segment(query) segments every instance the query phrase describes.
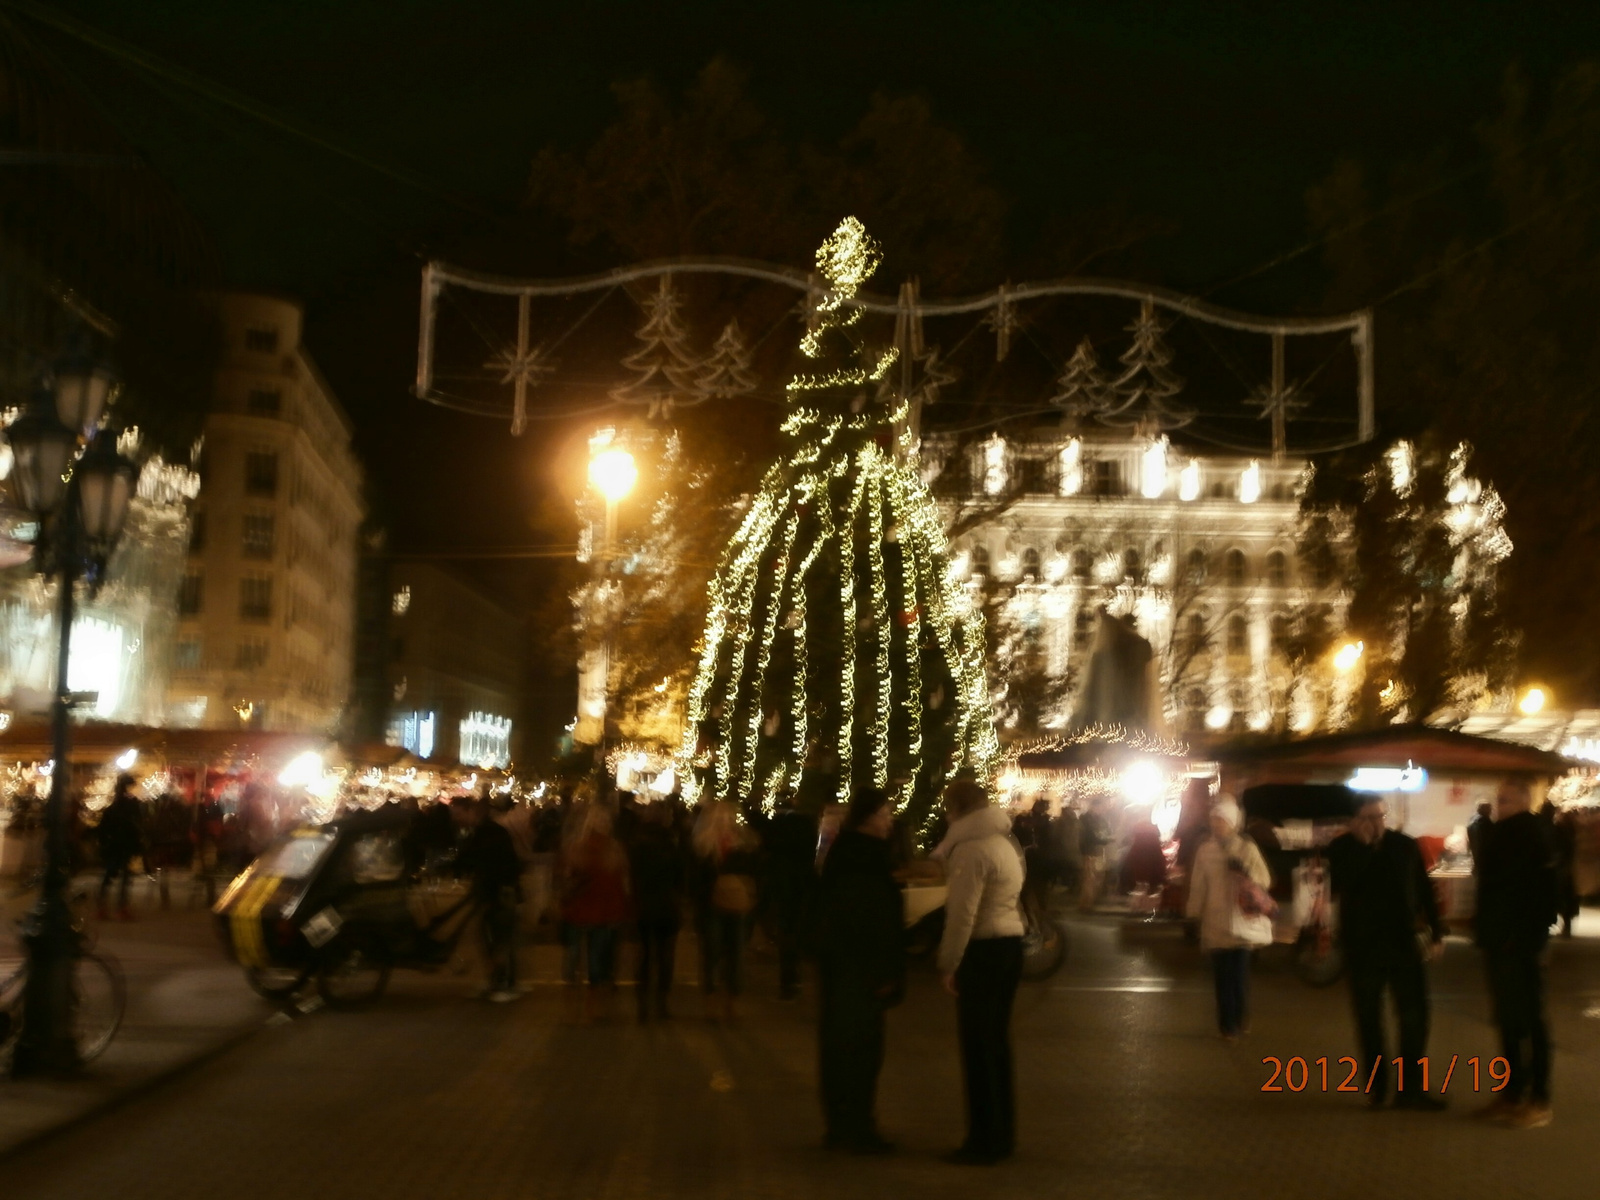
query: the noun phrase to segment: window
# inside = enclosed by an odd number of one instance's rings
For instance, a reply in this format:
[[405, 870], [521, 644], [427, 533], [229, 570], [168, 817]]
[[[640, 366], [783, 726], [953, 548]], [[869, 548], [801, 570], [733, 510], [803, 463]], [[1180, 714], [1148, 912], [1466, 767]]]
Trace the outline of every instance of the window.
[[279, 336], [277, 328], [258, 328], [248, 328], [245, 332], [245, 345], [247, 350], [260, 353], [275, 353], [278, 348]]
[[1196, 584], [1203, 582], [1206, 578], [1208, 565], [1206, 552], [1199, 547], [1191, 550], [1187, 556], [1187, 575], [1189, 582]]
[[281, 393], [276, 389], [252, 389], [247, 396], [247, 411], [253, 415], [275, 417], [279, 415], [281, 410]]
[[203, 576], [198, 573], [190, 573], [185, 575], [180, 586], [178, 607], [180, 615], [190, 616], [199, 614], [202, 610], [203, 600]]
[[1138, 582], [1142, 575], [1142, 558], [1138, 549], [1131, 547], [1124, 551], [1123, 558], [1123, 564], [1124, 578], [1131, 582]]
[[1227, 630], [1227, 647], [1229, 655], [1243, 655], [1248, 653], [1249, 645], [1249, 635], [1248, 624], [1244, 616], [1236, 614], [1229, 619]]
[[1093, 611], [1086, 607], [1080, 609], [1075, 617], [1073, 640], [1074, 650], [1083, 651], [1088, 648], [1093, 633], [1094, 619]]
[[1331, 584], [1333, 576], [1332, 566], [1329, 555], [1324, 553], [1314, 555], [1311, 562], [1311, 571], [1314, 587], [1318, 589], [1325, 589]]
[[985, 546], [975, 546], [971, 553], [972, 568], [974, 573], [988, 575], [990, 566], [989, 552]]
[[256, 559], [271, 559], [274, 548], [274, 517], [270, 514], [246, 514], [243, 519], [242, 552], [245, 557]]
[[1022, 557], [1022, 568], [1024, 576], [1037, 580], [1040, 575], [1040, 556], [1037, 549], [1030, 547], [1024, 550]]
[[1266, 570], [1268, 582], [1271, 587], [1278, 588], [1286, 587], [1288, 583], [1288, 564], [1286, 556], [1282, 551], [1274, 550], [1266, 558]]
[[1092, 559], [1088, 550], [1080, 547], [1072, 553], [1072, 574], [1074, 579], [1080, 581], [1088, 581], [1092, 565]]
[[1272, 617], [1270, 623], [1270, 636], [1273, 649], [1279, 653], [1287, 653], [1290, 637], [1290, 623], [1287, 615], [1279, 614]]
[[201, 553], [204, 549], [206, 530], [206, 514], [202, 511], [191, 514], [190, 521], [190, 533], [188, 549], [188, 553], [192, 555]]
[[174, 667], [179, 670], [192, 670], [199, 669], [202, 664], [202, 643], [196, 639], [188, 639], [176, 642], [174, 657]]
[[1090, 494], [1101, 496], [1123, 495], [1122, 463], [1115, 459], [1097, 459], [1090, 464]]
[[258, 496], [275, 496], [278, 488], [278, 455], [271, 451], [251, 451], [246, 454], [245, 465], [245, 489], [247, 494]]
[[1187, 647], [1190, 653], [1198, 653], [1206, 647], [1207, 635], [1204, 615], [1196, 611], [1188, 618], [1186, 635]]
[[409, 584], [402, 586], [393, 593], [391, 609], [393, 615], [404, 615], [409, 609], [411, 598], [411, 590]]
[[240, 642], [236, 647], [235, 670], [250, 670], [264, 667], [268, 658], [268, 644], [263, 641]]
[[1245, 556], [1241, 550], [1233, 549], [1228, 552], [1225, 561], [1226, 581], [1228, 586], [1236, 588], [1245, 586], [1247, 573]]
[[239, 614], [242, 620], [270, 620], [272, 607], [272, 579], [268, 577], [247, 577], [240, 580], [240, 595]]

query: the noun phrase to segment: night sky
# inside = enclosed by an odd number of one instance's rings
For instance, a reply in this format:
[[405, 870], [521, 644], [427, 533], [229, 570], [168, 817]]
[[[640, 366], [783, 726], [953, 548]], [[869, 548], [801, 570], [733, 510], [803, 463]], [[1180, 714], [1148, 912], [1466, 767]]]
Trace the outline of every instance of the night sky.
[[[550, 443], [571, 431], [513, 441], [503, 425], [429, 408], [411, 396], [421, 260], [476, 230], [517, 219], [532, 156], [547, 144], [580, 151], [615, 114], [609, 84], [648, 73], [675, 93], [719, 53], [746, 68], [758, 103], [788, 132], [827, 144], [855, 124], [875, 91], [925, 94], [937, 118], [966, 136], [1012, 203], [1007, 229], [1012, 268], [1028, 264], [1029, 239], [1058, 211], [1113, 204], [1170, 222], [1174, 231], [1149, 247], [1151, 280], [1204, 293], [1305, 240], [1305, 191], [1347, 156], [1376, 170], [1438, 150], [1471, 155], [1473, 127], [1497, 110], [1501, 77], [1514, 60], [1537, 82], [1571, 61], [1600, 54], [1600, 7], [1574, 3], [1284, 2], [904, 3], [541, 3], [528, 0], [145, 0], [62, 0], [52, 9], [125, 46], [97, 45], [12, 10], [179, 193], [215, 239], [229, 284], [290, 291], [309, 306], [308, 344], [355, 419], [377, 509], [402, 549], [560, 540], [533, 515], [562, 488]], [[1317, 282], [1301, 270], [1215, 291], [1217, 301], [1260, 310], [1313, 304]], [[284, 132], [220, 102], [213, 85], [239, 93], [344, 154]], [[551, 274], [570, 268], [552, 237]], [[160, 59], [139, 65], [125, 47]]]

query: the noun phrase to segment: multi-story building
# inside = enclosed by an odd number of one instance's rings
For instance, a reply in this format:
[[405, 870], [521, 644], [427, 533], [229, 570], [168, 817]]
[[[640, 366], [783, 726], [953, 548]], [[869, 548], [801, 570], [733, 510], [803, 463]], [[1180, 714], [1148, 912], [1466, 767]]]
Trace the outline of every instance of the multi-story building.
[[187, 567], [179, 594], [179, 625], [168, 692], [168, 722], [211, 727], [247, 725], [270, 729], [337, 732], [351, 688], [359, 527], [364, 515], [362, 470], [351, 449], [351, 423], [302, 344], [303, 310], [294, 301], [263, 295], [227, 294], [218, 299], [222, 333], [213, 407], [205, 422], [201, 497], [193, 515]]
[[[1180, 447], [1159, 428], [1100, 429], [1064, 418], [1061, 424], [970, 443], [932, 433], [923, 443], [924, 468], [945, 511], [953, 565], [992, 625], [999, 725], [1016, 733], [1061, 728], [1069, 723], [1102, 610], [1127, 619], [1150, 644], [1167, 721], [1183, 732], [1307, 730], [1325, 723], [1348, 700], [1333, 659], [1348, 603], [1338, 553], [1309, 554], [1297, 542], [1300, 485], [1308, 465], [1303, 459], [1246, 458]], [[1025, 692], [1028, 676], [1048, 700], [1032, 720], [1021, 719], [1005, 692]]]
[[385, 740], [425, 759], [504, 769], [512, 762], [517, 752], [513, 731], [520, 735], [524, 676], [527, 662], [527, 631], [524, 622], [465, 581], [427, 562], [389, 562], [386, 572], [387, 614], [365, 613], [361, 673], [363, 694], [383, 702]]

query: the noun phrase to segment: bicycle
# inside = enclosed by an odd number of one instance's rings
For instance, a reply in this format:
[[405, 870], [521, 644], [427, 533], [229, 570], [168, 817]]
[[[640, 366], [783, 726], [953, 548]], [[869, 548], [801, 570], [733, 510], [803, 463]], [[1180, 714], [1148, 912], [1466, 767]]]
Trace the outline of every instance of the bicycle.
[[[78, 921], [74, 921], [74, 958], [71, 1014], [73, 1037], [80, 1063], [88, 1063], [99, 1057], [111, 1043], [123, 1020], [126, 1006], [126, 986], [119, 964], [111, 956], [92, 950]], [[10, 1074], [14, 1052], [23, 1031], [29, 960], [24, 956], [0, 981], [0, 1074]]]

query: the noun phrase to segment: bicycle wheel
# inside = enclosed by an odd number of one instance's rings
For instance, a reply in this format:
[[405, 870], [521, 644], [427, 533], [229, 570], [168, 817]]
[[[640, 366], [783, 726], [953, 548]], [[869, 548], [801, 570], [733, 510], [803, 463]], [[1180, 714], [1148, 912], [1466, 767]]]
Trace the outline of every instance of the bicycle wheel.
[[1036, 982], [1049, 978], [1063, 965], [1066, 954], [1066, 938], [1063, 932], [1035, 903], [1025, 900], [1021, 907], [1024, 923], [1022, 976], [1025, 981]]
[[111, 1042], [123, 1018], [126, 1004], [125, 985], [119, 965], [109, 956], [96, 953], [79, 956], [74, 975], [74, 1033], [80, 1059], [86, 1063], [99, 1056]]

